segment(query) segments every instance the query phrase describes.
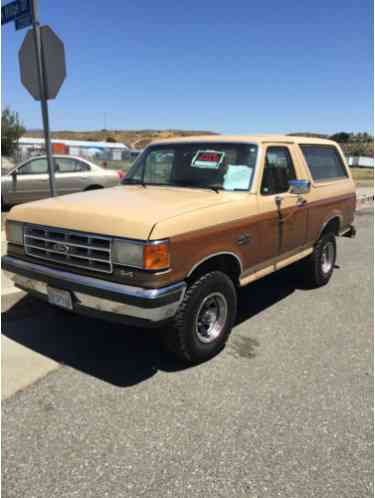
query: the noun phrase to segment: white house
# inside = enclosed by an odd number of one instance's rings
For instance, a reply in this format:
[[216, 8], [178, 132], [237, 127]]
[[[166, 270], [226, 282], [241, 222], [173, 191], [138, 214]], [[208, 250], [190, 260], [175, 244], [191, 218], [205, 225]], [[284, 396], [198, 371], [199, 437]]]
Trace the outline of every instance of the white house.
[[348, 157], [348, 165], [351, 167], [361, 167], [374, 168], [374, 158], [361, 156], [352, 156]]

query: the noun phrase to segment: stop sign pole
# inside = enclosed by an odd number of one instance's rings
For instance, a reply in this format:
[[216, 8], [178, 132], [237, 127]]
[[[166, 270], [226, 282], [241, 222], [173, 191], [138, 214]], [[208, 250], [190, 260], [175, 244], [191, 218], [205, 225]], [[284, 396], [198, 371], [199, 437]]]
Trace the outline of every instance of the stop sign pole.
[[53, 162], [52, 149], [50, 137], [49, 117], [48, 108], [46, 74], [41, 45], [40, 25], [37, 13], [37, 0], [31, 0], [31, 7], [33, 31], [35, 47], [37, 72], [40, 92], [40, 99], [44, 133], [49, 175], [49, 182], [50, 196], [54, 198], [56, 194], [55, 183], [54, 166]]

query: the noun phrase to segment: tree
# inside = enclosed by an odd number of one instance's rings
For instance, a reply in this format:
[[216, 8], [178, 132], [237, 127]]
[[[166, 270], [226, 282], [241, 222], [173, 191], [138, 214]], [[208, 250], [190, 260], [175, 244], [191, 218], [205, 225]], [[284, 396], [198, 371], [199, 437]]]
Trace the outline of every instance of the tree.
[[330, 139], [335, 141], [339, 143], [345, 143], [349, 142], [350, 136], [350, 134], [345, 132], [339, 132], [329, 137]]
[[109, 143], [117, 143], [116, 139], [114, 137], [110, 136], [109, 135], [106, 139], [106, 142]]
[[25, 133], [26, 129], [20, 121], [17, 112], [13, 112], [7, 107], [2, 111], [1, 134], [2, 132], [1, 143], [1, 151], [2, 155], [6, 156], [10, 156], [17, 149], [18, 143], [19, 138]]
[[351, 152], [353, 156], [371, 156], [370, 148], [368, 146], [365, 142], [357, 142], [352, 145]]

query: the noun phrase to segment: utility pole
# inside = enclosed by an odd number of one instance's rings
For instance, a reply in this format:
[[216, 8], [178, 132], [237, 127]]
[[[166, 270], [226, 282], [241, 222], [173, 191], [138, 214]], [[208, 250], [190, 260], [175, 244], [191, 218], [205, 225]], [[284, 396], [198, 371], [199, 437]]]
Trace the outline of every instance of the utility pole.
[[40, 30], [40, 26], [37, 13], [37, 0], [31, 0], [31, 7], [33, 31], [34, 37], [37, 69], [40, 92], [40, 98], [45, 142], [49, 175], [49, 180], [50, 196], [55, 197], [56, 193], [55, 184], [54, 167], [50, 135], [49, 120], [47, 94], [47, 84], [41, 40]]

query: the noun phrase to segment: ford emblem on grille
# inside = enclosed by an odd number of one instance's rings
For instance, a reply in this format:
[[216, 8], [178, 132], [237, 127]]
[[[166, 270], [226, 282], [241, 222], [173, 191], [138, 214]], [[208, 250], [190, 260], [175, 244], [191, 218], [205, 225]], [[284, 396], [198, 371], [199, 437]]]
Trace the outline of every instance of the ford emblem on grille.
[[70, 248], [69, 246], [64, 244], [57, 243], [53, 245], [53, 249], [61, 253], [67, 254], [70, 250]]

